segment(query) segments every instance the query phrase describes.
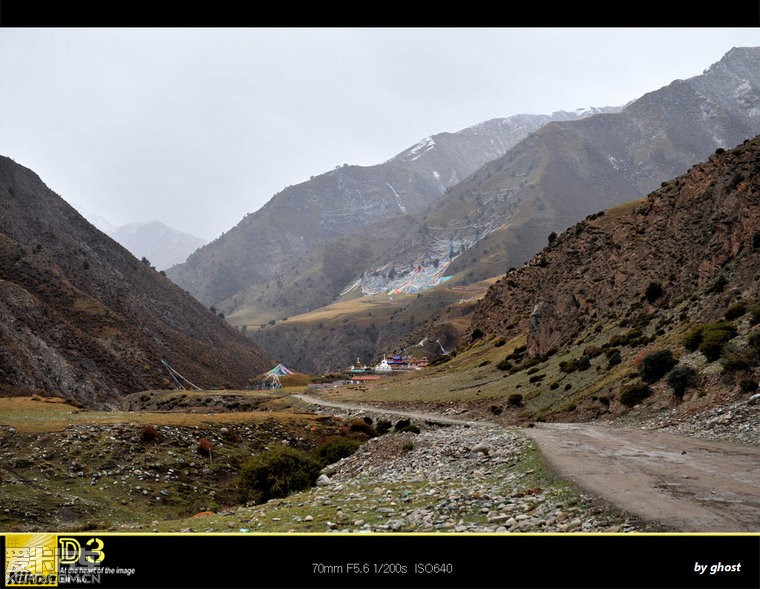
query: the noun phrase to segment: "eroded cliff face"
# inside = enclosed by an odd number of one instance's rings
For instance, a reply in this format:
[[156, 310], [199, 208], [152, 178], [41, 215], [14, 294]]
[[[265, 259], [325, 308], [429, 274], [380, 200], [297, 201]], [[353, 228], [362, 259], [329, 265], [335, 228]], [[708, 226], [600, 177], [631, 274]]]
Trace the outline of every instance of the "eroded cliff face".
[[692, 312], [706, 321], [722, 316], [727, 299], [738, 296], [754, 300], [760, 293], [757, 278], [760, 272], [760, 138], [756, 137], [728, 152], [720, 149], [705, 162], [694, 166], [684, 175], [668, 182], [644, 199], [591, 215], [562, 234], [520, 269], [511, 271], [493, 286], [475, 311], [472, 326], [486, 333], [511, 334], [519, 331], [526, 332], [529, 354], [537, 356], [571, 343], [584, 330], [600, 330], [635, 314], [654, 314], [660, 309], [690, 299]]

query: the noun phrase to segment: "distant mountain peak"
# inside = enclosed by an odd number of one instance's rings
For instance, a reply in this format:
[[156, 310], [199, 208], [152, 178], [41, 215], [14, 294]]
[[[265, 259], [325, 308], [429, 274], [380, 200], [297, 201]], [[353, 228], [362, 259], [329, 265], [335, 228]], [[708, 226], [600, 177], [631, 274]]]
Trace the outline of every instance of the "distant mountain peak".
[[166, 269], [176, 264], [184, 262], [190, 254], [207, 243], [204, 239], [182, 232], [167, 225], [157, 219], [146, 221], [129, 223], [109, 230], [107, 234], [120, 243], [134, 254], [138, 258], [146, 258], [160, 270]]

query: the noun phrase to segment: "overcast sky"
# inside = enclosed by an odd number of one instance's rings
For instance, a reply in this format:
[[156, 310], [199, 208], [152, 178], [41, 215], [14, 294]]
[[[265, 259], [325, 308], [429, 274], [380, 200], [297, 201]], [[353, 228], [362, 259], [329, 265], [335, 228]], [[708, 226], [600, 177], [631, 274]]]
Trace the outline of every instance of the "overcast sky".
[[0, 153], [37, 172], [48, 186], [74, 205], [117, 225], [156, 218], [176, 228], [210, 240], [231, 228], [247, 213], [255, 211], [280, 190], [345, 163], [363, 165], [380, 163], [432, 133], [457, 130], [491, 118], [592, 106], [620, 105], [671, 82], [699, 74], [734, 46], [760, 46], [760, 29], [536, 29], [318, 29], [0, 29]]

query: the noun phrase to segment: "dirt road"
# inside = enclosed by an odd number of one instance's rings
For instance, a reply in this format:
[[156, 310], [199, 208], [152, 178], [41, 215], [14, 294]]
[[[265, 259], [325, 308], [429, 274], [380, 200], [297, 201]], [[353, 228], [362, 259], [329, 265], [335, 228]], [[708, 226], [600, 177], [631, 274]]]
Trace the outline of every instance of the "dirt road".
[[388, 408], [378, 407], [356, 403], [334, 402], [303, 394], [294, 394], [292, 396], [306, 403], [321, 406], [366, 413], [377, 413], [387, 415], [392, 415], [425, 421], [433, 423], [439, 423], [453, 425], [462, 425], [471, 427], [494, 426], [492, 422], [465, 420], [437, 414], [406, 411]]
[[653, 431], [614, 428], [587, 424], [539, 424], [538, 427], [524, 430], [538, 443], [547, 464], [562, 478], [570, 481], [588, 493], [602, 498], [629, 512], [674, 531], [727, 532], [760, 532], [760, 447], [736, 445]]
[[[599, 497], [624, 510], [672, 531], [721, 532], [760, 532], [760, 447], [748, 446], [697, 439], [687, 436], [647, 430], [624, 429], [592, 424], [539, 424], [524, 431], [538, 443], [545, 461], [558, 476], [573, 483], [589, 495]], [[438, 415], [372, 407], [356, 403], [331, 402], [307, 395], [293, 395], [303, 402], [353, 411], [378, 412], [434, 422], [475, 427], [486, 423]]]

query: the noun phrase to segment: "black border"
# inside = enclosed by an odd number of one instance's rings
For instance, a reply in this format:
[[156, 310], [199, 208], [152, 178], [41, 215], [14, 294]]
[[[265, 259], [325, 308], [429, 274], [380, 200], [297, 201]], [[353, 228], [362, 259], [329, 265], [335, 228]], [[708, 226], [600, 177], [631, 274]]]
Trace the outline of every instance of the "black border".
[[110, 2], [91, 0], [0, 0], [0, 26], [11, 27], [334, 27], [658, 27], [760, 27], [760, 1], [736, 2], [728, 6], [715, 4], [708, 10], [693, 4], [674, 6], [666, 9], [662, 3], [649, 0], [614, 4], [598, 1], [550, 3], [532, 2], [480, 6], [459, 5], [453, 10], [442, 5], [376, 4], [330, 6], [323, 3], [308, 3], [301, 6], [281, 4], [259, 4], [229, 0], [201, 3], [131, 0], [127, 2]]
[[[125, 589], [150, 587], [199, 589], [251, 587], [337, 589], [353, 587], [401, 589], [405, 587], [453, 589], [457, 588], [486, 589], [496, 588], [629, 589], [757, 589], [760, 585], [760, 535], [756, 534], [613, 534], [493, 534], [487, 535], [435, 534], [177, 535], [143, 534], [113, 534], [92, 532], [59, 536], [75, 537], [83, 547], [91, 537], [101, 538], [105, 556], [101, 566], [136, 570], [132, 576], [103, 574], [97, 587]], [[710, 574], [710, 565], [742, 563], [741, 572]], [[694, 571], [696, 562], [708, 565], [707, 573], [700, 575]], [[414, 566], [428, 564], [426, 573], [414, 573]]]

